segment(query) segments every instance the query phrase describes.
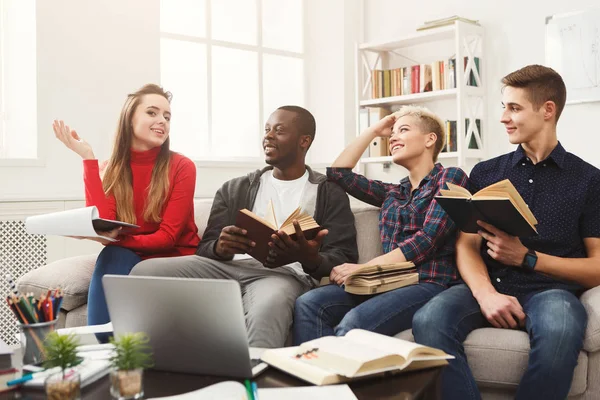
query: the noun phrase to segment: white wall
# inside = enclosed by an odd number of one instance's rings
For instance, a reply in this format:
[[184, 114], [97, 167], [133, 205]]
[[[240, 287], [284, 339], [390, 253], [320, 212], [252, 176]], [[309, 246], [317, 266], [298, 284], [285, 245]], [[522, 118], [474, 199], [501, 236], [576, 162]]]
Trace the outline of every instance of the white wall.
[[[393, 0], [365, 0], [365, 42], [386, 41], [413, 34], [416, 28], [425, 21], [455, 15], [478, 20], [485, 28], [484, 56], [482, 62], [486, 63], [487, 115], [490, 120], [487, 125], [488, 133], [484, 133], [487, 142], [486, 149], [489, 158], [515, 149], [509, 143], [502, 125], [499, 121], [501, 112], [501, 78], [507, 74], [528, 64], [544, 64], [544, 47], [545, 17], [556, 14], [586, 9], [598, 5], [597, 0], [574, 0], [567, 2], [559, 0], [508, 0], [501, 2], [474, 0], [459, 0], [451, 2], [440, 0], [428, 0], [412, 7], [405, 2]], [[566, 149], [600, 168], [600, 157], [597, 150], [600, 146], [596, 120], [600, 112], [600, 102], [580, 105], [566, 105], [558, 125], [558, 138]], [[382, 173], [379, 165], [374, 173], [378, 178], [393, 181], [399, 174]]]
[[97, 157], [105, 159], [109, 154], [112, 134], [116, 126], [118, 115], [126, 94], [148, 82], [157, 82], [159, 78], [158, 18], [159, 14], [158, 1], [128, 0], [95, 2], [87, 0], [55, 0], [51, 1], [37, 1], [37, 38], [38, 126], [45, 165], [26, 167], [0, 167], [0, 199], [43, 198], [83, 198], [82, 163], [78, 156], [68, 150], [54, 137], [51, 127], [52, 119], [64, 119], [92, 144]]
[[[83, 199], [82, 164], [78, 156], [68, 150], [54, 137], [51, 127], [52, 119], [63, 119], [78, 131], [92, 145], [98, 159], [107, 159], [110, 153], [112, 137], [119, 113], [126, 95], [146, 83], [160, 81], [159, 16], [159, 0], [110, 0], [99, 2], [88, 0], [37, 1], [38, 126], [44, 162], [43, 166], [0, 166], [0, 200], [47, 199]], [[354, 96], [353, 53], [345, 50], [353, 48], [360, 23], [359, 8], [360, 0], [332, 0], [325, 2], [317, 0], [306, 0], [308, 28], [306, 36], [307, 68], [307, 107], [314, 112], [317, 122], [317, 139], [309, 154], [309, 164], [330, 163], [343, 148], [346, 135], [354, 135]], [[221, 166], [201, 164], [198, 168], [196, 197], [211, 197], [224, 181], [251, 171], [261, 165]]]

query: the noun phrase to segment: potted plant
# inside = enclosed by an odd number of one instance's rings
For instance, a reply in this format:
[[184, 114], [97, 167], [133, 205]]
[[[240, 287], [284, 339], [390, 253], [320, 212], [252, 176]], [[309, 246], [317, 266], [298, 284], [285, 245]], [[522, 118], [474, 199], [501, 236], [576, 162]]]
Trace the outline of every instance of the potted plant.
[[51, 368], [60, 367], [60, 371], [49, 376], [45, 381], [45, 386], [47, 398], [51, 400], [73, 400], [80, 399], [80, 378], [77, 372], [69, 368], [81, 363], [81, 358], [77, 357], [78, 338], [74, 335], [60, 335], [56, 332], [52, 332], [46, 336], [44, 343], [44, 351], [45, 355], [44, 368]]
[[111, 384], [111, 394], [118, 399], [138, 399], [143, 397], [143, 369], [153, 366], [151, 350], [149, 343], [149, 337], [144, 333], [131, 333], [120, 335], [117, 339], [111, 338], [111, 342], [115, 347], [114, 352], [110, 360], [113, 367], [110, 374]]

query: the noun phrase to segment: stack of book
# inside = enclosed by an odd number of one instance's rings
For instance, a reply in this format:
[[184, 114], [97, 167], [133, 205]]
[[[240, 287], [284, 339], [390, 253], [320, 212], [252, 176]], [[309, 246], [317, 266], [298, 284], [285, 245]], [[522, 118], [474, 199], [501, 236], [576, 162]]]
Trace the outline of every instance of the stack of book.
[[12, 362], [11, 358], [14, 351], [5, 343], [0, 339], [0, 393], [13, 389], [7, 386], [7, 382], [8, 382], [15, 378], [18, 372], [15, 368], [12, 367]]
[[417, 270], [415, 266], [412, 262], [403, 262], [399, 263], [376, 265], [365, 265], [348, 275], [344, 284], [345, 291], [349, 293], [363, 295], [369, 295], [393, 290], [401, 287], [418, 283], [419, 278]]

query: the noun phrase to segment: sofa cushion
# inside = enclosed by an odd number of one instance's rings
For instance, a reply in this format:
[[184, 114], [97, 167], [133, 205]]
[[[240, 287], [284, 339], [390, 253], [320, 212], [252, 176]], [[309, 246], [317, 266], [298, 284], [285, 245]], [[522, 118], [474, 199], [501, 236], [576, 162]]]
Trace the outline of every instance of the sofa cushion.
[[600, 286], [586, 291], [580, 298], [588, 314], [588, 319], [584, 343], [584, 349], [589, 352], [594, 352], [600, 350]]
[[[530, 351], [529, 338], [526, 332], [506, 329], [485, 328], [475, 330], [467, 336], [465, 343], [465, 350], [467, 358], [475, 379], [480, 387], [515, 388], [517, 387], [527, 367], [529, 351]], [[580, 351], [570, 391], [568, 396], [581, 395], [587, 387], [588, 363], [588, 354], [584, 351]], [[402, 339], [414, 341], [412, 330], [406, 330], [394, 336]]]
[[378, 225], [379, 215], [379, 208], [370, 205], [356, 200], [352, 199], [350, 205], [355, 218], [355, 225], [357, 233], [357, 243], [359, 258], [358, 262], [363, 263], [367, 262], [383, 253]]
[[201, 238], [206, 228], [212, 205], [214, 199], [210, 198], [206, 198], [200, 199], [196, 198], [194, 201], [194, 210], [195, 222], [198, 228], [198, 233]]
[[59, 287], [64, 291], [64, 298], [61, 308], [68, 311], [87, 303], [87, 297], [89, 285], [94, 268], [97, 255], [78, 256], [59, 260], [34, 270], [30, 271], [18, 279], [17, 286], [21, 293], [33, 292], [37, 298], [40, 294]]

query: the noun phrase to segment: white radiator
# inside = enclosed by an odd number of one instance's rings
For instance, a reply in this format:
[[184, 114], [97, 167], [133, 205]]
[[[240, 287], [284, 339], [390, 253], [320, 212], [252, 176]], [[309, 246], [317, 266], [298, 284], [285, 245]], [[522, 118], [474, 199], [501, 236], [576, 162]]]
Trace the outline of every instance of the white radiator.
[[17, 342], [15, 335], [18, 331], [18, 326], [15, 318], [6, 301], [6, 297], [10, 292], [9, 284], [5, 278], [6, 274], [10, 273], [12, 277], [16, 280], [30, 270], [37, 268], [46, 264], [48, 259], [47, 254], [47, 240], [45, 236], [35, 235], [30, 235], [25, 232], [24, 220], [0, 220], [0, 263], [1, 275], [0, 292], [2, 295], [2, 306], [0, 306], [0, 338], [5, 342], [9, 344], [16, 344]]

